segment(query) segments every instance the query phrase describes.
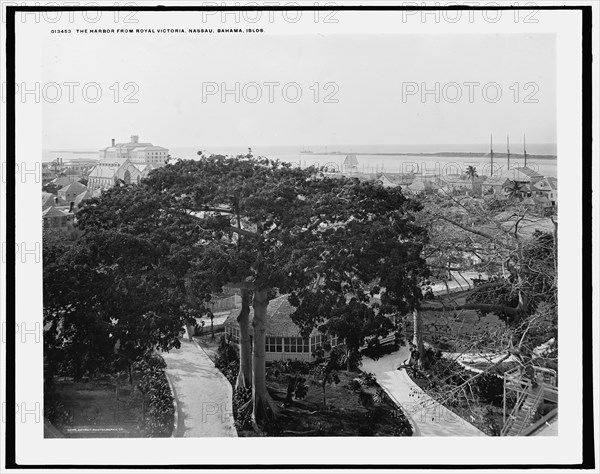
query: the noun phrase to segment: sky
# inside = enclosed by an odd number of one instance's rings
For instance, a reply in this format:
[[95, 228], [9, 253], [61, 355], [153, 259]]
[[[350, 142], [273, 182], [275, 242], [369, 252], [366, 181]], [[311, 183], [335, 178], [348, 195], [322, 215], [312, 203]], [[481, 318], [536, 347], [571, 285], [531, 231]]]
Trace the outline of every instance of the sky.
[[[526, 133], [529, 143], [556, 143], [556, 56], [554, 35], [498, 34], [308, 34], [280, 35], [191, 34], [139, 35], [49, 35], [43, 50], [43, 83], [56, 82], [64, 93], [56, 103], [43, 102], [43, 148], [48, 149], [96, 149], [109, 145], [111, 137], [118, 142], [129, 141], [130, 134], [168, 148], [225, 144], [251, 146], [261, 145], [344, 144], [440, 144], [486, 143], [491, 133], [500, 138], [510, 134], [518, 143]], [[72, 104], [68, 99], [68, 82], [76, 82]], [[98, 102], [92, 102], [98, 89], [103, 93]], [[238, 82], [238, 93], [220, 94], [225, 89], [235, 91]], [[82, 85], [92, 83], [87, 89], [85, 100]], [[423, 88], [434, 92], [422, 95]]]

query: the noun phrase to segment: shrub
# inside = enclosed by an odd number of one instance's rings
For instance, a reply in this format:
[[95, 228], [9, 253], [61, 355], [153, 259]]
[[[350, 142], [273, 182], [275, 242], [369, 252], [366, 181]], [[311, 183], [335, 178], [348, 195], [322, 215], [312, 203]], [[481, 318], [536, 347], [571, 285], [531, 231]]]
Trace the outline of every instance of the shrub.
[[301, 399], [305, 398], [308, 391], [308, 387], [306, 383], [306, 377], [302, 377], [309, 374], [312, 368], [312, 364], [306, 361], [292, 360], [289, 359], [285, 360], [272, 362], [267, 372], [267, 379], [277, 381], [281, 383], [287, 384], [286, 401], [291, 402], [292, 398]]
[[376, 376], [372, 373], [368, 372], [363, 372], [359, 378], [358, 381], [361, 386], [365, 387], [373, 386], [377, 384], [376, 380]]
[[239, 372], [239, 352], [237, 346], [230, 341], [225, 336], [221, 336], [215, 360], [215, 365], [225, 376], [231, 384], [233, 386], [235, 386], [237, 377]]
[[162, 357], [154, 355], [138, 363], [138, 369], [141, 373], [141, 380], [138, 387], [144, 398], [144, 402], [148, 407], [143, 420], [143, 428], [152, 437], [169, 437], [172, 433], [174, 425], [174, 409], [172, 393], [164, 371], [166, 364]]

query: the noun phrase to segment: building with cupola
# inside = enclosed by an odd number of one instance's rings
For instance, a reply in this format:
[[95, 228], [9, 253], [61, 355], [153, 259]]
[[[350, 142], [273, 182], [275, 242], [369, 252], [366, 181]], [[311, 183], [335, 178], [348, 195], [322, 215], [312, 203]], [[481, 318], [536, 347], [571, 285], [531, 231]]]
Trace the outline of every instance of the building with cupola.
[[99, 155], [100, 160], [127, 159], [133, 164], [150, 164], [156, 167], [160, 167], [165, 164], [169, 156], [169, 150], [160, 146], [156, 146], [149, 142], [139, 142], [139, 135], [131, 135], [130, 142], [124, 143], [116, 143], [114, 138], [110, 146], [100, 150]]

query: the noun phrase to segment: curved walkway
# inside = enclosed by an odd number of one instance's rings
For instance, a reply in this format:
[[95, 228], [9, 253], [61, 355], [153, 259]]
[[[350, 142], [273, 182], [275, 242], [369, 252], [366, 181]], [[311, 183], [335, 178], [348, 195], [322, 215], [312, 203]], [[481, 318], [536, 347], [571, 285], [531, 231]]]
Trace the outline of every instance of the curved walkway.
[[387, 355], [375, 361], [367, 357], [363, 358], [362, 370], [374, 373], [378, 382], [381, 386], [397, 405], [401, 407], [405, 414], [409, 417], [414, 429], [414, 436], [486, 436], [483, 432], [431, 398], [415, 383], [409, 377], [405, 369], [397, 370], [398, 366], [402, 365], [404, 361], [410, 357], [409, 346], [402, 346], [399, 351]]
[[166, 373], [175, 395], [177, 410], [177, 426], [174, 433], [174, 437], [237, 437], [237, 432], [233, 425], [232, 402], [232, 389], [230, 384], [205, 353], [195, 342], [186, 339], [180, 339], [181, 347], [162, 354], [167, 365]]

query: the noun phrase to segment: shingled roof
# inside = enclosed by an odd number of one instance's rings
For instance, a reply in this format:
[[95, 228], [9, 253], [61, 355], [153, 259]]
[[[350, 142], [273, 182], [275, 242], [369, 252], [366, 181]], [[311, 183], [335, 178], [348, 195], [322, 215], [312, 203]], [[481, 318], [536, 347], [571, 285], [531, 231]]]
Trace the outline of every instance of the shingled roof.
[[[300, 330], [296, 324], [291, 320], [291, 315], [295, 312], [296, 308], [289, 303], [287, 295], [272, 299], [267, 307], [266, 336], [293, 337], [301, 337]], [[230, 311], [229, 315], [224, 323], [227, 326], [238, 327], [237, 318], [241, 309], [237, 308]], [[254, 313], [252, 307], [250, 309], [250, 320], [252, 320]], [[314, 329], [313, 333], [317, 334], [319, 332]], [[250, 330], [252, 333], [252, 326]]]

